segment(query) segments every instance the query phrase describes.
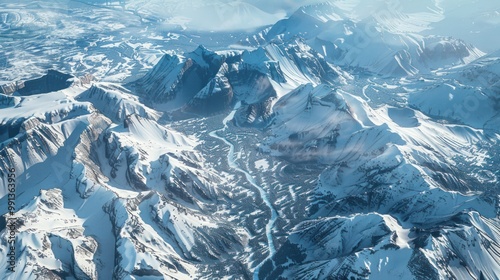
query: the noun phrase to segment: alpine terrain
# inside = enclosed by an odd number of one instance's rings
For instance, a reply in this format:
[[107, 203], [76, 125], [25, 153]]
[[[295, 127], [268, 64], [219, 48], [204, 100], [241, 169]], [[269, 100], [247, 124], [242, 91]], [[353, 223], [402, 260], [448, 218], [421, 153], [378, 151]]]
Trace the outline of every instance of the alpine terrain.
[[500, 279], [500, 43], [500, 4], [494, 1], [410, 0], [381, 1], [356, 0], [318, 1], [217, 1], [73, 0], [41, 1], [7, 0], [0, 3], [0, 273], [2, 279], [456, 279]]

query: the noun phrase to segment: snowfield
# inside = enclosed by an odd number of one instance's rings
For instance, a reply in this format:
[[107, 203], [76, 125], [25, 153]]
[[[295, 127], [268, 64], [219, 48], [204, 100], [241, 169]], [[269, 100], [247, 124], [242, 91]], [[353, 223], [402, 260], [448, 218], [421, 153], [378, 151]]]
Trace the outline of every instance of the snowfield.
[[499, 29], [498, 4], [494, 1], [388, 1], [347, 0], [326, 2], [304, 1], [300, 5], [292, 1], [143, 1], [55, 1], [48, 3], [15, 0], [0, 3], [0, 81], [0, 206], [0, 279], [496, 279], [500, 279], [500, 152], [500, 46], [495, 39]]

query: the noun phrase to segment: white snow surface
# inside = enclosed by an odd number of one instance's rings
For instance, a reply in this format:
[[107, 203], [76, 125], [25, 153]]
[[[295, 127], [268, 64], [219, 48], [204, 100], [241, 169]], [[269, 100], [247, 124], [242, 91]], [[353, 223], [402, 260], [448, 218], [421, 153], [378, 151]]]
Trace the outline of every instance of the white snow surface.
[[[0, 30], [23, 44], [18, 49], [8, 41], [0, 41], [1, 90], [10, 90], [61, 62], [70, 74], [80, 75], [65, 89], [30, 95], [18, 92], [0, 94], [0, 205], [8, 205], [9, 170], [15, 168], [16, 198], [13, 216], [3, 207], [2, 216], [16, 218], [17, 272], [7, 273], [8, 255], [0, 254], [0, 275], [6, 279], [112, 279], [231, 279], [235, 278], [274, 279], [329, 279], [341, 276], [368, 279], [498, 279], [500, 275], [500, 233], [498, 181], [500, 130], [500, 52], [491, 50], [497, 43], [499, 7], [496, 1], [480, 0], [475, 2], [443, 0], [407, 1], [303, 1], [300, 9], [294, 1], [160, 1], [135, 0], [105, 3], [65, 2], [0, 4]], [[192, 45], [193, 38], [207, 36], [207, 41], [226, 39], [251, 30], [253, 35], [239, 42], [238, 50], [222, 44], [214, 51], [203, 46], [181, 54], [178, 50]], [[186, 111], [196, 101], [201, 108], [213, 106], [219, 108], [206, 114]], [[0, 230], [0, 251], [8, 252], [8, 229]], [[296, 168], [316, 175], [308, 183], [291, 173]], [[479, 48], [466, 41], [480, 37]], [[74, 20], [63, 12], [76, 10]], [[451, 24], [464, 30], [450, 32]]]

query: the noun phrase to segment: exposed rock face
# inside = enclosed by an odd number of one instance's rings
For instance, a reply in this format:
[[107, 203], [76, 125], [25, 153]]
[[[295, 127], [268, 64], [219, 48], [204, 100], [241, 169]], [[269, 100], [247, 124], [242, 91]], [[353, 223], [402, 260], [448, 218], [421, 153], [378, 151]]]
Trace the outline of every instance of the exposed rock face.
[[[474, 146], [490, 150], [493, 157], [497, 158], [491, 143], [481, 142], [488, 138], [483, 132], [472, 130], [462, 133], [463, 127], [424, 119], [420, 112], [407, 108], [393, 108], [387, 105], [377, 109], [369, 108], [366, 103], [346, 92], [339, 93], [326, 86], [315, 87], [309, 85], [298, 88], [275, 103], [273, 119], [269, 128], [271, 136], [261, 150], [298, 162], [322, 162], [330, 165], [320, 175], [310, 210], [311, 220], [300, 223], [274, 257], [261, 267], [259, 276], [263, 279], [286, 279], [290, 277], [322, 279], [388, 277], [395, 274], [404, 277], [423, 277], [422, 270], [429, 269], [429, 279], [460, 278], [474, 279], [484, 275], [494, 278], [500, 256], [496, 250], [483, 250], [488, 246], [497, 247], [485, 240], [499, 240], [498, 195], [489, 196], [493, 186], [472, 170], [457, 166], [455, 162], [467, 161], [467, 147]], [[384, 263], [383, 258], [396, 258], [406, 266], [401, 266]], [[480, 258], [489, 265], [479, 267], [474, 264]], [[432, 136], [429, 130], [442, 132]], [[349, 226], [343, 226], [343, 219], [347, 219]], [[470, 251], [478, 252], [471, 257]], [[402, 130], [406, 133], [395, 133]]]
[[[315, 83], [330, 83], [336, 80], [342, 75], [341, 71], [325, 61], [322, 56], [300, 41], [295, 41], [288, 43], [271, 44], [263, 48], [259, 48], [253, 51], [235, 52], [213, 52], [201, 46], [193, 52], [182, 56], [165, 55], [155, 67], [141, 79], [127, 86], [147, 103], [159, 110], [168, 112], [172, 118], [183, 118], [188, 113], [193, 114], [210, 115], [227, 109], [237, 101], [242, 101], [242, 105], [238, 113], [237, 121], [238, 125], [265, 125], [271, 113], [271, 105], [279, 97], [276, 88], [281, 84], [286, 84], [290, 78], [294, 83], [302, 80]], [[285, 69], [280, 65], [286, 65]]]
[[[481, 54], [475, 48], [459, 40], [441, 37], [426, 37], [391, 29], [380, 22], [368, 42], [357, 41], [370, 25], [369, 21], [355, 20], [335, 8], [335, 2], [305, 7], [246, 42], [259, 44], [251, 50], [212, 51], [202, 47], [182, 55], [165, 55], [148, 74], [127, 86], [93, 81], [90, 75], [64, 89], [71, 80], [55, 71], [38, 80], [5, 86], [0, 98], [0, 205], [8, 205], [13, 174], [16, 180], [16, 208], [12, 215], [0, 206], [0, 252], [9, 251], [7, 218], [16, 217], [17, 272], [6, 271], [7, 254], [0, 254], [0, 275], [8, 279], [430, 279], [499, 279], [500, 273], [499, 165], [500, 161], [500, 53], [494, 53], [463, 67], [454, 67], [433, 71], [437, 67], [463, 64]], [[125, 56], [136, 55], [140, 49], [125, 44]], [[88, 48], [86, 38], [76, 43]]]
[[219, 55], [212, 51], [208, 50], [201, 45], [199, 48], [185, 56], [171, 55], [164, 55], [158, 64], [142, 78], [130, 85], [134, 90], [148, 102], [154, 102], [154, 104], [171, 102], [175, 100], [180, 103], [173, 106], [177, 108], [181, 107], [191, 99], [213, 79], [224, 62], [224, 57]]
[[72, 85], [74, 77], [70, 75], [62, 73], [58, 71], [54, 70], [48, 70], [47, 74], [39, 78], [22, 82], [18, 82], [13, 84], [7, 85], [0, 87], [0, 93], [7, 94], [11, 94], [16, 91], [22, 96], [27, 96], [37, 94], [47, 93], [67, 88]]
[[[103, 83], [90, 88], [74, 86], [69, 89], [25, 97], [20, 100], [16, 97], [11, 98], [5, 110], [15, 110], [15, 102], [21, 102], [26, 109], [19, 115], [10, 113], [2, 116], [2, 127], [6, 128], [0, 148], [1, 195], [6, 200], [8, 171], [14, 167], [18, 179], [15, 217], [19, 222], [17, 240], [23, 261], [10, 276], [20, 280], [28, 271], [37, 277], [52, 279], [104, 279], [134, 277], [174, 277], [181, 278], [196, 274], [195, 264], [231, 260], [236, 251], [242, 251], [243, 242], [233, 225], [212, 215], [220, 198], [218, 187], [223, 180], [209, 168], [204, 167], [205, 158], [194, 148], [198, 141], [157, 123], [158, 113], [137, 102], [126, 90], [118, 86]], [[8, 243], [2, 242], [0, 246], [5, 249]]]
[[84, 220], [75, 216], [72, 209], [65, 208], [61, 189], [50, 189], [40, 191], [39, 197], [34, 198], [24, 209], [17, 212], [15, 217], [19, 223], [18, 226], [19, 234], [17, 238], [19, 257], [24, 260], [23, 267], [18, 267], [18, 271], [37, 271], [36, 276], [48, 279], [63, 279], [69, 277], [77, 279], [94, 279], [98, 278], [94, 257], [99, 245], [95, 239], [84, 234]]
[[208, 115], [219, 112], [225, 110], [229, 108], [233, 99], [233, 90], [227, 78], [223, 76], [218, 76], [213, 79], [190, 100], [186, 106], [185, 111], [203, 115]]

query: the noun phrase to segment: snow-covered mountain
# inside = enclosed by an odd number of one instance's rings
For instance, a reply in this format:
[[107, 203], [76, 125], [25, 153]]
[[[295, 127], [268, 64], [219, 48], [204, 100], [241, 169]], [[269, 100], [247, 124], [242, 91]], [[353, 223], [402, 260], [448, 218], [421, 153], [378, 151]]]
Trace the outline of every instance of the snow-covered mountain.
[[[293, 275], [301, 279], [326, 279], [330, 276], [373, 278], [380, 279], [386, 277], [419, 278], [422, 272], [432, 273], [434, 278], [478, 279], [482, 273], [487, 279], [498, 277], [498, 254], [483, 243], [498, 239], [498, 197], [490, 194], [498, 183], [495, 176], [485, 180], [484, 175], [496, 172], [494, 163], [489, 168], [483, 154], [494, 148], [498, 140], [491, 142], [486, 132], [459, 124], [437, 122], [420, 112], [409, 108], [399, 108], [386, 105], [376, 109], [372, 108], [361, 98], [343, 91], [334, 91], [326, 86], [314, 87], [307, 84], [278, 101], [271, 129], [273, 135], [262, 149], [278, 156], [284, 156], [293, 161], [319, 161], [329, 165], [320, 176], [309, 211], [312, 219], [298, 224], [276, 255], [263, 266], [268, 273], [261, 272], [260, 278], [269, 279], [289, 278]], [[473, 162], [475, 166], [471, 168], [462, 165]]]
[[363, 17], [359, 19], [360, 15], [353, 15], [335, 3], [326, 3], [308, 6], [298, 10], [288, 18], [280, 21], [271, 27], [241, 42], [241, 44], [248, 45], [260, 44], [277, 40], [286, 42], [298, 36], [305, 39], [311, 47], [335, 64], [347, 67], [357, 67], [379, 75], [389, 76], [414, 75], [418, 73], [427, 73], [433, 70], [469, 63], [485, 54], [479, 50], [463, 41], [447, 37], [435, 36], [423, 36], [415, 31], [419, 30], [407, 25], [412, 23], [406, 14], [395, 11], [396, 15], [391, 15], [389, 23], [386, 15], [382, 16], [376, 13], [369, 17]]
[[274, 101], [293, 88], [304, 83], [344, 83], [350, 76], [328, 62], [322, 56], [300, 41], [295, 41], [287, 44], [270, 44], [251, 51], [227, 51], [213, 52], [200, 45], [194, 52], [183, 55], [165, 55], [155, 67], [141, 79], [128, 85], [131, 90], [137, 92], [144, 102], [150, 106], [159, 110], [172, 112], [171, 118], [178, 118], [187, 114], [210, 114], [217, 113], [229, 108], [231, 104], [241, 100], [245, 104], [240, 108], [237, 119], [241, 124], [259, 123], [265, 121], [271, 113], [271, 106]]
[[[263, 1], [202, 3], [198, 1], [185, 2], [131, 1], [107, 3], [104, 13], [100, 1], [90, 1], [99, 15], [134, 12], [148, 27], [179, 22], [179, 17], [163, 21], [162, 4], [187, 13], [191, 4], [199, 8], [192, 13], [218, 11], [222, 22], [233, 22], [235, 17], [267, 14], [262, 20], [273, 24], [231, 46], [222, 45], [215, 49], [201, 45], [189, 52], [170, 51], [154, 52], [148, 63], [140, 57], [147, 47], [130, 42], [109, 45], [119, 33], [84, 44], [91, 53], [105, 52], [105, 57], [74, 54], [61, 71], [49, 70], [27, 79], [28, 72], [3, 82], [0, 93], [0, 205], [8, 205], [0, 210], [0, 264], [2, 279], [469, 279], [500, 279], [499, 163], [500, 123], [500, 52], [485, 53], [459, 38], [423, 34], [447, 17], [446, 1], [402, 2], [397, 6], [391, 1], [338, 1], [304, 6], [279, 21], [276, 8], [295, 5], [270, 3], [269, 8], [259, 8]], [[99, 76], [85, 75], [75, 70], [99, 65]], [[134, 71], [156, 60], [154, 67]], [[10, 10], [1, 20], [12, 22]], [[11, 250], [15, 271], [10, 270]], [[12, 67], [19, 71], [19, 63], [13, 61]], [[93, 23], [90, 28], [105, 32]], [[126, 30], [114, 24], [112, 30]]]
[[245, 30], [258, 28], [265, 25], [271, 24], [282, 18], [286, 14], [282, 11], [265, 11], [250, 1], [233, 1], [223, 0], [211, 1], [191, 0], [179, 2], [180, 1], [144, 0], [132, 0], [123, 2], [123, 7], [128, 10], [132, 10], [147, 18], [155, 18], [163, 21], [164, 28], [169, 28], [196, 30], [211, 31]]
[[[9, 168], [15, 168], [18, 182], [15, 217], [19, 221], [18, 248], [20, 262], [15, 273], [8, 276], [18, 279], [28, 279], [30, 274], [45, 278], [71, 277], [81, 279], [111, 278], [111, 273], [119, 278], [149, 275], [190, 275], [196, 272], [192, 262], [222, 258], [229, 252], [241, 247], [241, 241], [232, 226], [223, 226], [226, 222], [210, 215], [220, 197], [217, 185], [224, 181], [215, 172], [205, 168], [203, 156], [194, 149], [198, 140], [158, 124], [155, 119], [161, 114], [135, 101], [122, 87], [106, 84], [89, 87], [74, 84], [68, 88], [53, 92], [16, 97], [2, 108], [2, 128], [7, 129], [2, 136], [1, 151], [2, 156], [1, 173], [7, 174]], [[1, 190], [4, 201], [7, 197], [7, 177], [2, 176]]]

